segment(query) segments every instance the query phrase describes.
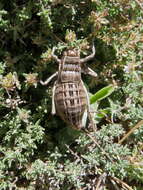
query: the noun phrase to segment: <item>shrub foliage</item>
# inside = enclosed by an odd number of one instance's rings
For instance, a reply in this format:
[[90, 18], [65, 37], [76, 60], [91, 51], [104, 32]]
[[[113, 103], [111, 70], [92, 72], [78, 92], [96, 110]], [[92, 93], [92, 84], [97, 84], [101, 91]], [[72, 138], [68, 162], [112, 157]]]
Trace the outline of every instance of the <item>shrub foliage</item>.
[[[143, 107], [143, 67], [142, 63], [143, 57], [143, 5], [140, 0], [85, 0], [81, 1], [77, 0], [7, 0], [9, 1], [1, 0], [0, 5], [0, 100], [0, 190], [18, 190], [22, 189], [33, 190], [77, 190], [81, 189], [90, 190], [104, 189], [105, 190], [141, 190], [143, 185]], [[86, 76], [82, 77], [90, 93], [92, 102], [93, 118], [97, 126], [97, 129], [88, 133], [78, 132], [72, 129], [63, 122], [59, 117], [51, 115], [51, 99], [52, 83], [48, 88], [40, 85], [39, 80], [45, 80], [58, 69], [58, 66], [52, 58], [51, 53], [53, 47], [57, 47], [56, 53], [60, 57], [64, 48], [68, 46], [74, 46], [80, 48], [83, 57], [91, 52], [91, 46], [93, 37], [96, 50], [96, 56], [88, 65], [98, 73], [97, 79]], [[114, 92], [107, 94], [100, 93], [106, 89], [114, 85]]]

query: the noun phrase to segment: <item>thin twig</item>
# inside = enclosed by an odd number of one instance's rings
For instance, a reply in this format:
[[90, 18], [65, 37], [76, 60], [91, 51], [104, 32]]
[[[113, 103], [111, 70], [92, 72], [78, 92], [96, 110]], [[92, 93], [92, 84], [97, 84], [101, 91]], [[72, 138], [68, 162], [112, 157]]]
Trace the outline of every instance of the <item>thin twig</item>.
[[122, 181], [122, 180], [115, 177], [110, 176], [111, 180], [112, 179], [123, 186], [128, 190], [133, 190], [129, 185]]
[[71, 149], [69, 147], [66, 143], [65, 145], [67, 148], [71, 153], [73, 155], [80, 161], [83, 163], [82, 158], [77, 155], [77, 153], [76, 153]]
[[105, 177], [106, 179], [107, 174], [105, 172], [101, 175], [100, 176], [98, 179], [97, 186], [96, 184], [96, 189], [94, 190], [99, 190], [100, 187], [102, 182], [104, 179]]
[[97, 146], [105, 155], [111, 162], [113, 162], [109, 155], [105, 152], [105, 151], [98, 143], [88, 132], [89, 131], [84, 130], [85, 133], [86, 131], [86, 134]]
[[60, 42], [64, 44], [67, 44], [65, 42], [61, 40], [58, 36], [51, 31], [50, 32], [50, 33], [54, 39], [55, 38], [58, 42]]
[[138, 5], [139, 5], [142, 10], [143, 10], [143, 7], [141, 3], [139, 2], [141, 1], [135, 0]]
[[112, 180], [110, 180], [113, 185], [114, 186], [116, 190], [120, 190], [120, 189], [117, 185], [114, 180], [110, 179]]
[[123, 141], [127, 138], [138, 128], [143, 125], [143, 120], [142, 120], [136, 124], [124, 137], [120, 140], [119, 141], [119, 142], [117, 143], [122, 144]]

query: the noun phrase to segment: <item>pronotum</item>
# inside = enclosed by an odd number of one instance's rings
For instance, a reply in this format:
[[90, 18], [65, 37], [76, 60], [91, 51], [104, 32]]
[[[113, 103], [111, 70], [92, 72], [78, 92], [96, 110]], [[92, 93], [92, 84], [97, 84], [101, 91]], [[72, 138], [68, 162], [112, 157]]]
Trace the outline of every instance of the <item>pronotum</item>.
[[59, 65], [59, 70], [55, 73], [44, 82], [40, 81], [42, 85], [47, 85], [52, 79], [56, 78], [56, 80], [53, 87], [52, 94], [52, 114], [56, 114], [57, 113], [63, 120], [74, 128], [78, 130], [85, 128], [85, 122], [83, 122], [84, 113], [88, 117], [89, 121], [89, 125], [90, 127], [94, 125], [90, 110], [90, 105], [89, 100], [88, 93], [81, 78], [81, 73], [88, 74], [94, 77], [97, 77], [97, 75], [93, 70], [86, 66], [86, 62], [93, 58], [95, 54], [95, 48], [93, 44], [92, 50], [92, 54], [86, 57], [81, 59], [80, 56], [80, 52], [79, 50], [74, 48], [70, 48], [63, 52], [63, 55], [61, 59], [60, 59], [54, 54], [55, 50], [53, 47], [52, 56]]

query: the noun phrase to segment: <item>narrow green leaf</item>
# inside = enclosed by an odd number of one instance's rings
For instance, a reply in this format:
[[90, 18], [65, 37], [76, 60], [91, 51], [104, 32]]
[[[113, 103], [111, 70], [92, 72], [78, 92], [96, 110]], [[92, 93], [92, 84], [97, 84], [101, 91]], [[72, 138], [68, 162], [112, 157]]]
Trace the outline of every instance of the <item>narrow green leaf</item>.
[[107, 97], [114, 91], [115, 87], [112, 85], [108, 85], [110, 86], [107, 86], [103, 88], [97, 92], [92, 96], [91, 96], [90, 100], [90, 104], [92, 104], [103, 99]]

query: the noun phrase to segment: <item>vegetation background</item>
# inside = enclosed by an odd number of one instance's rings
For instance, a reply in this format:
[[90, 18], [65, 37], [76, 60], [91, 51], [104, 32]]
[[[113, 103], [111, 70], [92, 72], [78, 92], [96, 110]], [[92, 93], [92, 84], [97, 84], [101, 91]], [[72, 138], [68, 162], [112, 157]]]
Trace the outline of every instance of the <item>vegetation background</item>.
[[[59, 190], [102, 190], [143, 190], [143, 184], [143, 69], [143, 5], [142, 0], [37, 0], [0, 0], [0, 7], [0, 118], [0, 190]], [[97, 126], [96, 132], [90, 132], [89, 136], [82, 132], [78, 132], [73, 130], [64, 123], [59, 117], [51, 115], [51, 96], [52, 84], [48, 88], [40, 85], [39, 80], [44, 80], [54, 73], [58, 69], [58, 65], [51, 57], [51, 51], [53, 47], [57, 47], [57, 55], [60, 57], [65, 46], [69, 44], [80, 48], [83, 57], [91, 53], [91, 41], [93, 37], [95, 39], [96, 55], [94, 59], [88, 63], [89, 67], [96, 71], [98, 75], [97, 79], [86, 76], [82, 77], [90, 93], [92, 100], [93, 118]], [[109, 87], [109, 92], [104, 91]]]

